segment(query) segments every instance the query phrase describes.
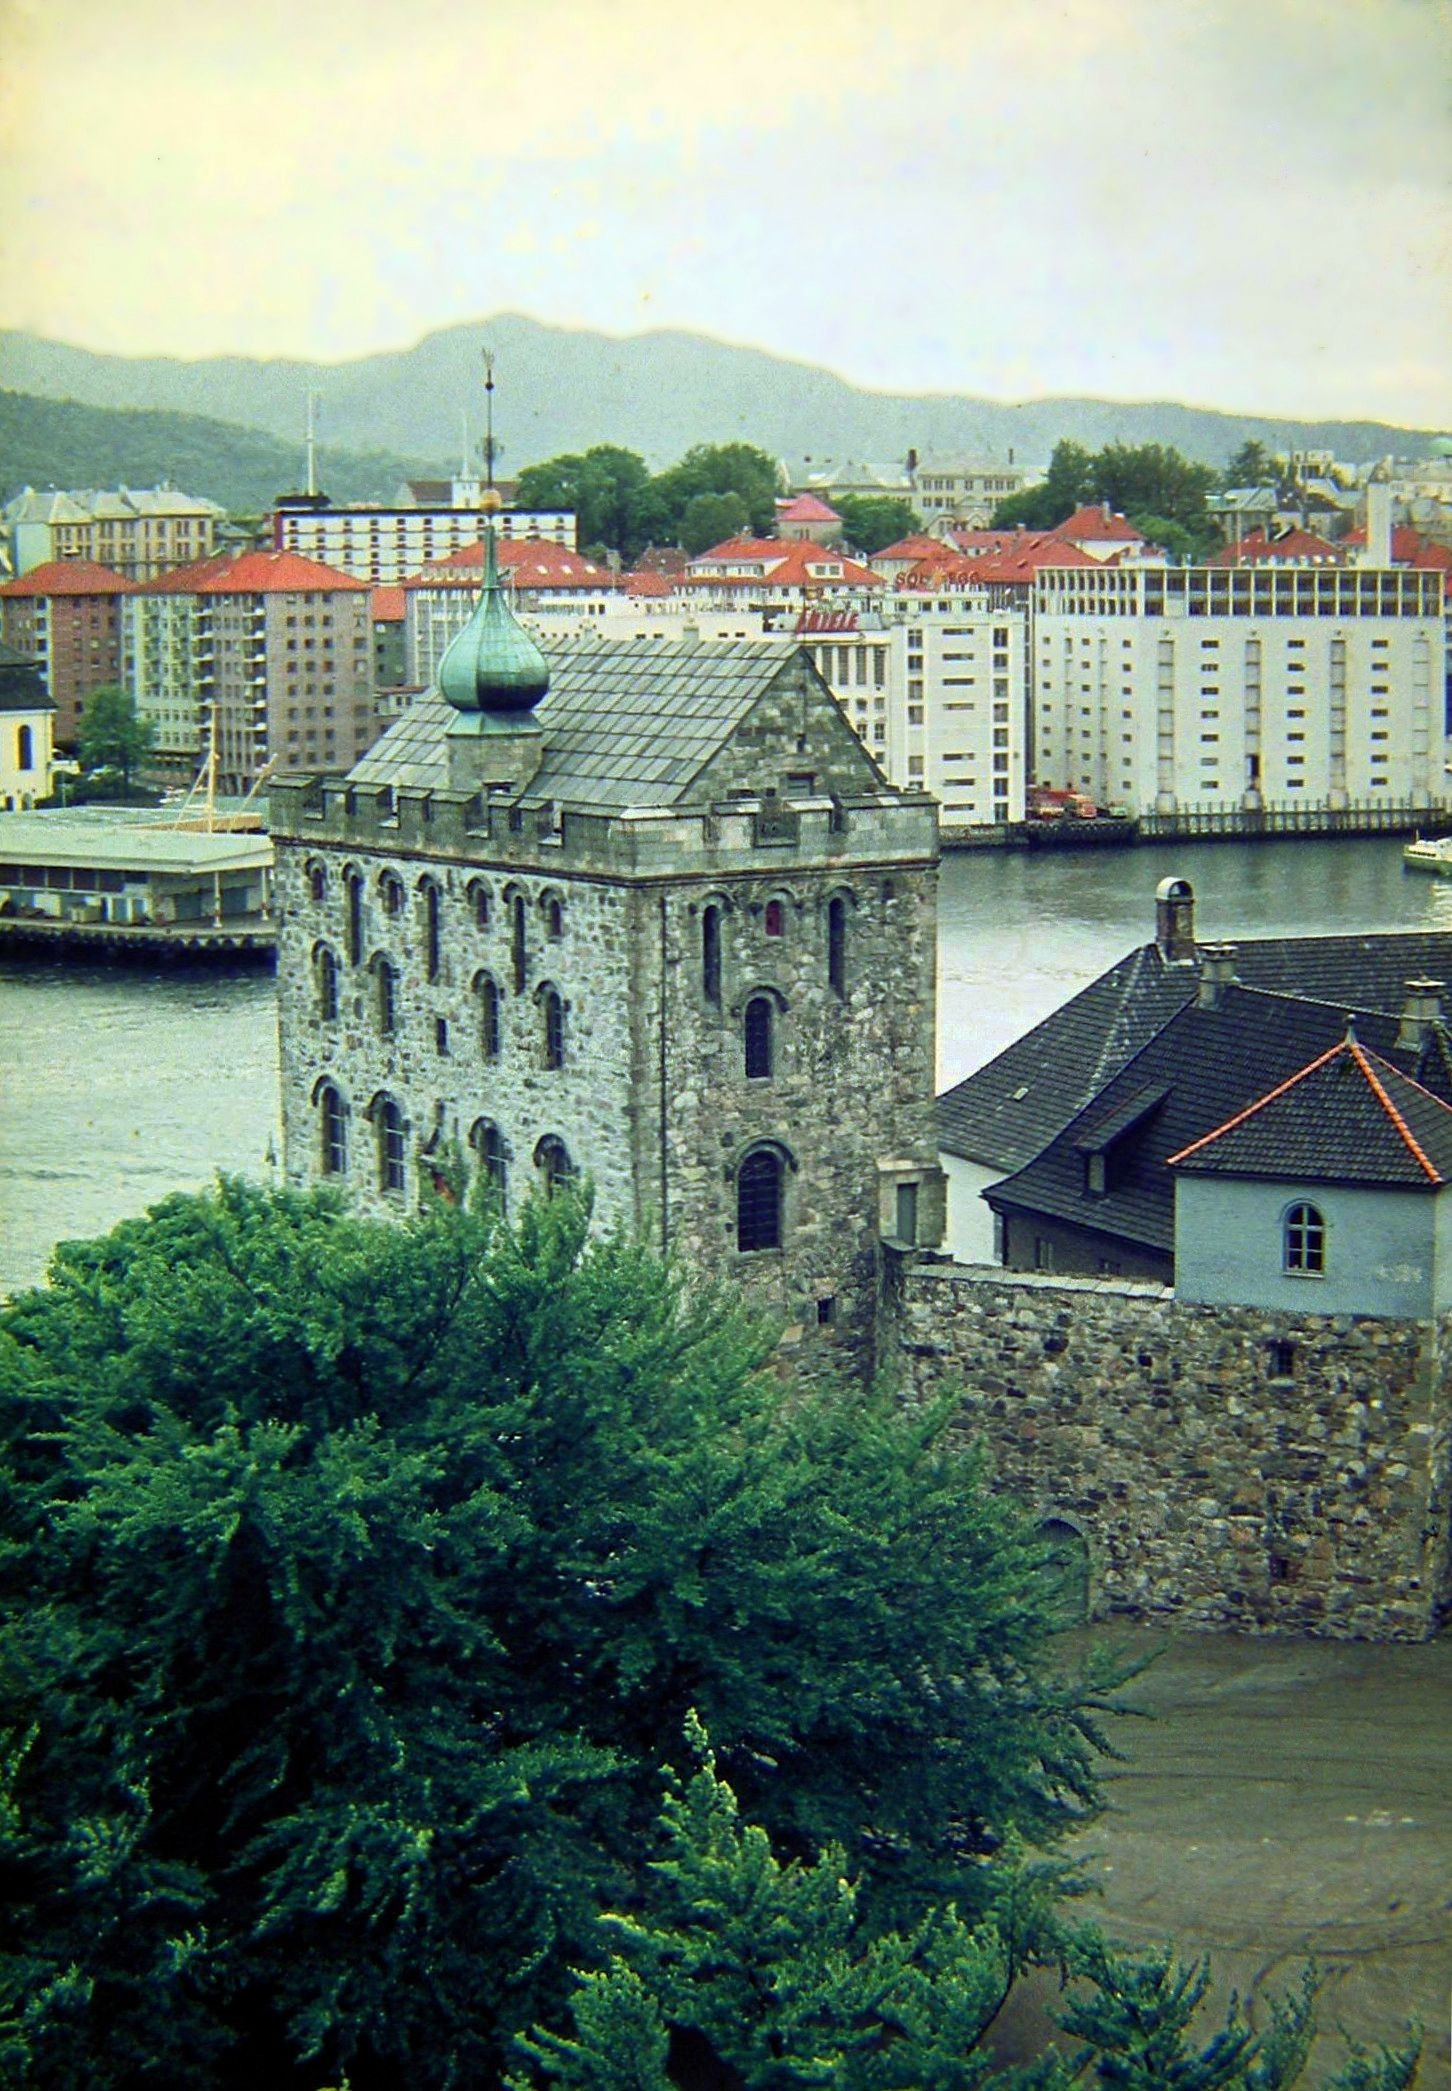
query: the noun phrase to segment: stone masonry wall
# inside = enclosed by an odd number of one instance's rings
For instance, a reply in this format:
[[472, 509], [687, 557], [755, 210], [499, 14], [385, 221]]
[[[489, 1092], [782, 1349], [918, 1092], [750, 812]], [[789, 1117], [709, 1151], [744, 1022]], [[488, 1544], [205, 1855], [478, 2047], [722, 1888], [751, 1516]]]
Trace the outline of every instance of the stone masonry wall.
[[[577, 1168], [590, 1170], [604, 1223], [638, 1224], [631, 1143], [630, 975], [626, 893], [603, 881], [466, 865], [368, 849], [315, 851], [278, 849], [276, 890], [282, 921], [278, 970], [285, 1158], [289, 1181], [311, 1182], [320, 1171], [319, 1081], [333, 1080], [349, 1110], [347, 1188], [363, 1210], [396, 1210], [398, 1201], [380, 1191], [377, 1140], [367, 1112], [375, 1097], [390, 1095], [405, 1111], [410, 1156], [408, 1202], [415, 1197], [414, 1159], [434, 1134], [467, 1150], [470, 1130], [480, 1118], [494, 1122], [505, 1136], [510, 1200], [523, 1196], [534, 1177], [535, 1146], [547, 1134], [561, 1138]], [[546, 1067], [541, 991], [553, 984], [564, 998], [565, 1063]], [[361, 963], [348, 961], [345, 878], [352, 869], [365, 877], [365, 931]], [[441, 957], [437, 978], [429, 980], [421, 880], [427, 877], [440, 885]], [[321, 1015], [317, 954], [326, 945], [340, 967], [340, 1014], [330, 1022]], [[486, 972], [499, 989], [500, 1051], [494, 1060], [484, 1054], [480, 979]], [[399, 968], [396, 1022], [391, 1036], [380, 1028], [377, 962], [385, 956]], [[523, 990], [514, 988], [511, 901], [517, 892], [526, 902], [526, 964]], [[383, 881], [391, 875], [404, 886], [403, 912], [390, 916], [383, 903]], [[561, 935], [548, 935], [550, 899], [562, 903]], [[324, 867], [326, 896], [311, 899], [312, 866]], [[479, 893], [487, 896], [488, 923], [479, 921]]]
[[1156, 1285], [1043, 1277], [889, 1257], [882, 1329], [882, 1361], [916, 1400], [961, 1388], [960, 1428], [984, 1441], [998, 1483], [1044, 1519], [1062, 1520], [1082, 1532], [1090, 1553], [1092, 1609], [1198, 1627], [1389, 1639], [1426, 1638], [1448, 1607], [1449, 1411], [1447, 1370], [1452, 1324], [1190, 1306]]
[[[637, 947], [659, 975], [660, 907], [665, 909], [667, 1193], [670, 1243], [691, 1267], [726, 1276], [755, 1306], [784, 1323], [799, 1365], [816, 1356], [852, 1373], [871, 1370], [882, 1206], [879, 1165], [897, 1161], [920, 1177], [920, 1239], [940, 1239], [933, 1198], [939, 1179], [933, 1114], [936, 868], [875, 864], [850, 857], [813, 868], [797, 862], [640, 896], [643, 916]], [[782, 1248], [742, 1253], [736, 1243], [736, 1169], [756, 1143], [773, 1143], [788, 1157]], [[746, 1078], [743, 1028], [746, 1003], [763, 992], [773, 1005], [773, 1066], [769, 1078]], [[721, 910], [721, 988], [718, 1002], [704, 992], [701, 949], [703, 910], [712, 904]], [[844, 991], [828, 977], [828, 912], [833, 899], [844, 903]], [[641, 1180], [659, 1182], [658, 1118], [642, 1113]], [[638, 1092], [660, 1093], [659, 1028], [651, 1016]], [[656, 995], [642, 993], [636, 1006], [652, 1013]]]

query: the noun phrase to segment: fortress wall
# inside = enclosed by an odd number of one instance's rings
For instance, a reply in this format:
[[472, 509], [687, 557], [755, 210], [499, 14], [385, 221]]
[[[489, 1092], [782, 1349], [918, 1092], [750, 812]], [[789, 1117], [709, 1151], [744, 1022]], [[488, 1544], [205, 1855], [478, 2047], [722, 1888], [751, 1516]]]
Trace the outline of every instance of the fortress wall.
[[1426, 1639], [1449, 1607], [1449, 1406], [1447, 1376], [1452, 1316], [1439, 1322], [1303, 1315], [1182, 1303], [1156, 1284], [1048, 1278], [887, 1254], [879, 1356], [908, 1398], [924, 1401], [960, 1389], [959, 1428], [983, 1441], [998, 1482], [1045, 1520], [1061, 1520], [1082, 1532], [1089, 1552], [1092, 1611], [1208, 1629], [1303, 1632], [1346, 1638]]

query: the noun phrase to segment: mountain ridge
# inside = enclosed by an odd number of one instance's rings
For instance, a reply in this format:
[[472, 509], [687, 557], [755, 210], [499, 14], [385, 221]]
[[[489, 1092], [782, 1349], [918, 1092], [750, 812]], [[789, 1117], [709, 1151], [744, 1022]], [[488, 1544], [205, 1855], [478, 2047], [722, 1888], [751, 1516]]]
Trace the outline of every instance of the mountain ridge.
[[1230, 412], [1170, 400], [1122, 402], [1068, 394], [1012, 403], [948, 392], [896, 393], [862, 387], [818, 365], [671, 327], [624, 335], [550, 326], [516, 313], [432, 330], [410, 348], [321, 363], [291, 357], [115, 357], [20, 332], [0, 333], [0, 387], [91, 406], [200, 414], [299, 445], [309, 390], [320, 394], [320, 451], [325, 482], [328, 451], [381, 451], [415, 458], [458, 455], [461, 411], [469, 412], [472, 441], [479, 435], [479, 353], [489, 347], [497, 360], [496, 420], [504, 474], [556, 453], [609, 441], [640, 451], [659, 468], [696, 442], [752, 440], [797, 468], [810, 459], [901, 460], [910, 448], [925, 456], [966, 454], [1041, 466], [1061, 436], [1098, 448], [1107, 442], [1165, 442], [1216, 466], [1252, 437], [1272, 448], [1327, 448], [1349, 462], [1423, 453], [1438, 432], [1372, 420], [1308, 419]]

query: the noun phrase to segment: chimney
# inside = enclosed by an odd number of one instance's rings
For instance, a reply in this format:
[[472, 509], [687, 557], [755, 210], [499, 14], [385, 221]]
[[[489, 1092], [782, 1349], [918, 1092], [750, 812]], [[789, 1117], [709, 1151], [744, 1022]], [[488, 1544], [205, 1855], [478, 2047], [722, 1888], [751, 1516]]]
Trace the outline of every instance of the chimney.
[[1163, 962], [1167, 964], [1193, 963], [1196, 955], [1193, 888], [1187, 880], [1166, 877], [1156, 888], [1156, 944]]
[[1409, 1052], [1421, 1050], [1426, 1043], [1430, 1028], [1441, 1021], [1443, 982], [1428, 978], [1414, 978], [1405, 982], [1405, 998], [1395, 1047]]
[[1370, 568], [1386, 568], [1392, 566], [1392, 499], [1390, 483], [1379, 477], [1372, 477], [1366, 487], [1366, 542], [1364, 564]]
[[1198, 946], [1199, 978], [1196, 1007], [1213, 1010], [1221, 1005], [1225, 988], [1236, 981], [1236, 946], [1228, 943], [1211, 943]]

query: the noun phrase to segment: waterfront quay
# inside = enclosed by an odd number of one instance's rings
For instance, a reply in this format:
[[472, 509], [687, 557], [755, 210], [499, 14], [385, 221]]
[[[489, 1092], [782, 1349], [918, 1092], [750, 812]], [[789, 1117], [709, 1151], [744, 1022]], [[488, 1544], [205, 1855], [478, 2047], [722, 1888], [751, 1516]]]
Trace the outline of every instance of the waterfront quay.
[[0, 814], [0, 946], [107, 955], [129, 953], [158, 958], [271, 958], [276, 940], [271, 901], [273, 846], [268, 836], [254, 832], [212, 832], [163, 824], [154, 815], [89, 809], [62, 813]]
[[1343, 807], [1291, 804], [1236, 809], [1196, 806], [1173, 812], [1025, 821], [990, 825], [944, 825], [940, 844], [945, 851], [998, 849], [1063, 850], [1120, 847], [1179, 840], [1200, 842], [1348, 838], [1387, 835], [1437, 836], [1452, 833], [1452, 805], [1414, 807], [1376, 802]]

